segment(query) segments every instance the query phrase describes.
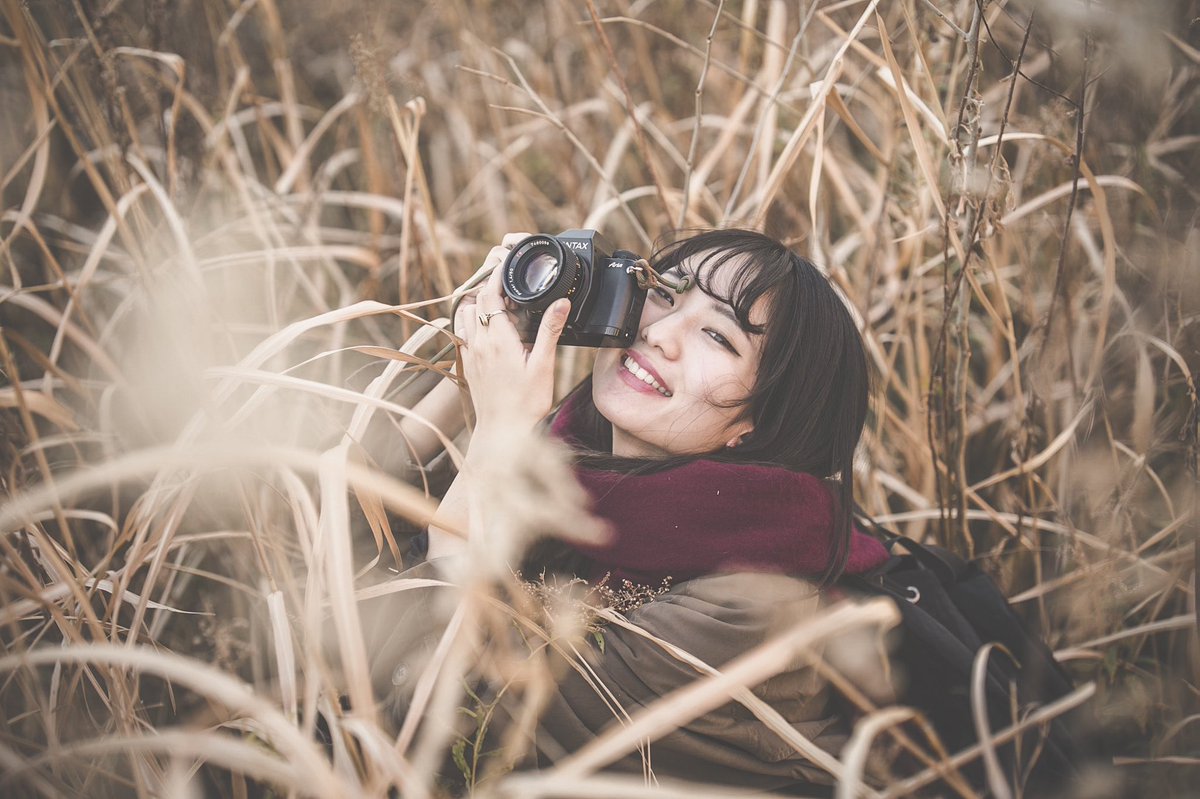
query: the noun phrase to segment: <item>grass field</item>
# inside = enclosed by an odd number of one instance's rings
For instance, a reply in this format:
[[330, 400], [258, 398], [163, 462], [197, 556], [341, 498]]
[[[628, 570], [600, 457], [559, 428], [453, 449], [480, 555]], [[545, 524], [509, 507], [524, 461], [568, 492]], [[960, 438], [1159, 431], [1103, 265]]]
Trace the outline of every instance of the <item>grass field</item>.
[[[1178, 2], [642, 0], [367, 2], [0, 0], [0, 715], [0, 794], [11, 796], [373, 795], [439, 796], [434, 771], [451, 756], [480, 795], [645, 796], [650, 789], [596, 774], [604, 758], [524, 777], [470, 761], [463, 745], [432, 723], [389, 736], [374, 700], [361, 597], [403, 589], [408, 537], [427, 519], [463, 439], [428, 474], [411, 466], [399, 422], [455, 356], [445, 322], [453, 296], [504, 232], [596, 227], [619, 246], [642, 252], [680, 229], [740, 224], [777, 236], [826, 269], [861, 319], [878, 386], [855, 477], [858, 501], [884, 523], [980, 560], [1089, 693], [1083, 708], [1103, 757], [1077, 795], [1185, 795], [1200, 773], [1200, 650], [1196, 622], [1200, 376], [1200, 5]], [[580, 512], [556, 452], [517, 437], [497, 458], [499, 511], [458, 601], [463, 624], [421, 682], [429, 718], [456, 714], [464, 676], [522, 675], [533, 703], [542, 666], [485, 648], [481, 630], [537, 615], [503, 564], [549, 507], [568, 529]], [[904, 795], [912, 783], [864, 787], [854, 767], [891, 725], [882, 707], [840, 761], [842, 795]], [[562, 391], [588, 373], [588, 351], [561, 353]], [[315, 742], [318, 710], [328, 721], [332, 757]]]

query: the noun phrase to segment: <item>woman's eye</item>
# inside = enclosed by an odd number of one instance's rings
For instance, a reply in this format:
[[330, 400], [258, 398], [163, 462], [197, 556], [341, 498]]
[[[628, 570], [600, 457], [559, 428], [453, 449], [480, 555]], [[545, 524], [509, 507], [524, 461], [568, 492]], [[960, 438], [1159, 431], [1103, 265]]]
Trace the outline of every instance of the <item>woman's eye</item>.
[[704, 332], [712, 338], [713, 340], [733, 354], [737, 355], [738, 353], [736, 349], [728, 339], [720, 333], [715, 330], [706, 328]]
[[669, 306], [673, 306], [675, 301], [670, 291], [660, 287], [655, 287], [650, 290], [660, 301], [665, 303]]

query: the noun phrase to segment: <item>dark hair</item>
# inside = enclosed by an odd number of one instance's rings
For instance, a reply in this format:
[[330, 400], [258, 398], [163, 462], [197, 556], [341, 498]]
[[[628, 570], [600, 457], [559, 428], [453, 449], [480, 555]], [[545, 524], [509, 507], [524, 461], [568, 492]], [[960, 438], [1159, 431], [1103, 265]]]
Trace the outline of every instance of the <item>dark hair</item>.
[[[832, 284], [813, 264], [770, 237], [750, 230], [724, 229], [698, 233], [661, 248], [651, 259], [656, 272], [664, 272], [688, 262], [687, 272], [693, 276], [700, 290], [730, 304], [743, 328], [764, 334], [763, 350], [754, 387], [740, 403], [754, 426], [738, 446], [708, 453], [652, 460], [611, 456], [612, 429], [592, 404], [590, 377], [572, 391], [572, 403], [579, 417], [576, 429], [585, 448], [579, 455], [581, 465], [630, 473], [658, 471], [701, 458], [718, 461], [779, 466], [835, 481], [835, 539], [832, 557], [821, 579], [829, 581], [840, 575], [848, 558], [851, 524], [853, 458], [867, 414], [870, 379], [863, 341], [847, 307]], [[728, 296], [717, 294], [712, 287], [714, 269], [738, 269], [729, 282]], [[756, 301], [765, 297], [770, 306], [767, 321], [760, 327], [751, 324], [749, 314]]]

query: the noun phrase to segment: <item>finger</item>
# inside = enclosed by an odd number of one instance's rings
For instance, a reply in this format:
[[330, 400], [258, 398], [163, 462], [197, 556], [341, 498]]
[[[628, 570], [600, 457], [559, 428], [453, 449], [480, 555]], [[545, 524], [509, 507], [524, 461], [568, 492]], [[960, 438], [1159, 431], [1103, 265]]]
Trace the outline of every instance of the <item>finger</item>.
[[473, 302], [469, 303], [465, 302], [460, 303], [455, 312], [454, 323], [454, 331], [465, 343], [469, 341], [470, 333], [473, 332], [473, 318], [476, 312], [476, 304]]
[[472, 280], [480, 283], [472, 290], [477, 293], [481, 287], [479, 284], [486, 284], [487, 277], [499, 271], [498, 267], [504, 262], [510, 252], [510, 248], [502, 245], [498, 245], [491, 248], [481, 263]]
[[518, 243], [533, 234], [522, 232], [514, 232], [503, 235], [501, 244], [504, 248], [509, 249], [515, 247]]
[[543, 316], [529, 358], [530, 364], [536, 368], [552, 368], [557, 344], [565, 327], [570, 311], [570, 301], [564, 298], [558, 300], [549, 307]]
[[501, 269], [497, 268], [492, 273], [480, 292], [478, 302], [481, 313], [501, 310], [505, 307], [503, 302], [504, 296], [502, 289], [502, 283], [503, 277]]
[[477, 302], [477, 298], [478, 288], [469, 291], [461, 295], [454, 306], [454, 318], [457, 323], [459, 316], [457, 315], [465, 309], [469, 310], [474, 308]]
[[503, 262], [507, 257], [511, 249], [502, 245], [498, 245], [491, 248], [484, 261], [498, 264]]

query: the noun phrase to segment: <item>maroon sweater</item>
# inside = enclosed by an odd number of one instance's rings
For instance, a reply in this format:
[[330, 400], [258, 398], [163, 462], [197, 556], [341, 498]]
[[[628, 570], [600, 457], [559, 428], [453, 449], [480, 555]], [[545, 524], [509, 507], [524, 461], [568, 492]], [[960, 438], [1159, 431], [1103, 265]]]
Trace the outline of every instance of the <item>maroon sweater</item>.
[[[834, 496], [821, 478], [779, 467], [699, 460], [652, 474], [630, 475], [578, 467], [576, 475], [592, 499], [592, 512], [610, 523], [613, 536], [603, 545], [577, 547], [592, 561], [591, 573], [580, 575], [594, 580], [611, 573], [611, 580], [656, 585], [669, 576], [677, 582], [704, 574], [733, 571], [764, 571], [816, 578], [827, 569], [834, 551]], [[881, 542], [853, 528], [845, 573], [856, 574], [872, 570], [889, 557]], [[552, 433], [570, 442], [577, 440], [571, 429], [571, 408], [564, 407], [552, 425]]]

